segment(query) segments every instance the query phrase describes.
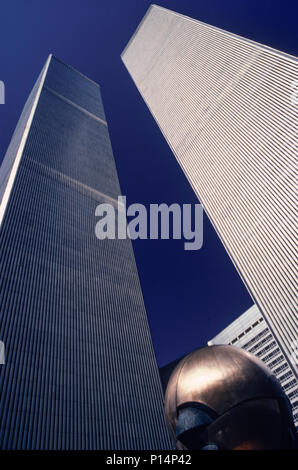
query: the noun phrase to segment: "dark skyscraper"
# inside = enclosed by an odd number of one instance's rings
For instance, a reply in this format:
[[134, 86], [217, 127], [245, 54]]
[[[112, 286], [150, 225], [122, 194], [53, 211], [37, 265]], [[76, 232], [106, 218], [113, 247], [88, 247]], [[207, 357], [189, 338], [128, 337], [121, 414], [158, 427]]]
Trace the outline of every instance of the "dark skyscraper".
[[0, 340], [5, 344], [5, 365], [0, 365], [0, 448], [5, 449], [159, 449], [171, 447], [164, 419], [162, 391], [135, 262], [130, 240], [98, 240], [95, 235], [95, 209], [100, 202], [107, 202], [116, 205], [120, 189], [98, 85], [50, 55], [25, 106], [0, 171], [0, 313]]

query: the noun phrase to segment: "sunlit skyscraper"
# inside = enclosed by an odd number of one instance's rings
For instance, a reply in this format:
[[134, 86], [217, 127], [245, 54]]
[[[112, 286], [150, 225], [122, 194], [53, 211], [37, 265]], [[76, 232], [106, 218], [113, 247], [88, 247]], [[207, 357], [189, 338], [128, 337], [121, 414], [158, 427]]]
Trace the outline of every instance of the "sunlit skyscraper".
[[298, 60], [294, 57], [155, 5], [150, 8], [122, 54], [123, 61], [210, 219], [254, 301], [258, 306], [295, 373], [297, 374], [297, 260], [296, 240], [297, 230], [296, 200], [297, 194], [298, 107], [295, 92], [298, 76]]
[[132, 247], [130, 240], [98, 240], [95, 235], [95, 209], [101, 201], [116, 205], [120, 190], [105, 116], [98, 85], [56, 58], [50, 55], [28, 99], [0, 170], [0, 339], [5, 347], [5, 365], [0, 365], [0, 449], [158, 449], [171, 448], [163, 413], [163, 396]]

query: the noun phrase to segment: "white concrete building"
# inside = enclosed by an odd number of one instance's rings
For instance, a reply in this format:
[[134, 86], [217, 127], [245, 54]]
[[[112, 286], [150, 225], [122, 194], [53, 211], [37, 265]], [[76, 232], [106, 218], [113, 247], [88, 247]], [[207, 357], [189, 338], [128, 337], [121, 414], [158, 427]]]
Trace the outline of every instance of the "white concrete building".
[[247, 288], [275, 335], [281, 349], [297, 376], [297, 356], [294, 352], [297, 345], [297, 215], [296, 211], [297, 195], [298, 105], [294, 95], [298, 77], [298, 59], [294, 57], [158, 6], [152, 5], [122, 54], [123, 61], [199, 199]]

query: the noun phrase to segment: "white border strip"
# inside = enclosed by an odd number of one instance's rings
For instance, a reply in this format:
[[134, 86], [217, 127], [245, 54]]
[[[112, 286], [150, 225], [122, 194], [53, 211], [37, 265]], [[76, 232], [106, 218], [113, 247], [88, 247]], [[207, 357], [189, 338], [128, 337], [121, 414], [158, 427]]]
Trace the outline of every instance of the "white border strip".
[[27, 139], [31, 126], [35, 112], [39, 99], [45, 80], [46, 76], [52, 56], [51, 53], [48, 58], [44, 67], [44, 71], [32, 106], [30, 114], [23, 133], [21, 140], [10, 174], [3, 196], [2, 201], [0, 207], [0, 228], [1, 226], [6, 209], [12, 189], [16, 175], [21, 159], [23, 152]]

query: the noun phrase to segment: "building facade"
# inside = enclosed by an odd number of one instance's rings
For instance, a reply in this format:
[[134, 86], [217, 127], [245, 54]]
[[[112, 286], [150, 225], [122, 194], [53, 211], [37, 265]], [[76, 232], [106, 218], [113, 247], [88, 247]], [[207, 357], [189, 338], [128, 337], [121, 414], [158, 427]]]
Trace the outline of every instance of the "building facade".
[[266, 319], [297, 376], [297, 354], [293, 353], [297, 345], [297, 254], [296, 241], [297, 219], [295, 215], [296, 195], [296, 176], [298, 124], [298, 108], [293, 89], [298, 77], [298, 60], [294, 57], [160, 7], [152, 5], [122, 54], [122, 59], [131, 76], [204, 208], [253, 299]]
[[279, 381], [283, 388], [291, 403], [293, 411], [293, 415], [296, 428], [298, 430], [298, 381], [291, 368], [285, 356], [278, 345], [267, 323], [255, 304], [233, 322], [207, 343], [208, 345], [229, 344], [243, 349], [255, 355], [267, 365]]
[[25, 106], [0, 171], [0, 313], [0, 338], [5, 348], [5, 365], [0, 365], [0, 449], [166, 449], [171, 447], [164, 417], [162, 390], [133, 252], [130, 240], [98, 240], [95, 235], [95, 209], [100, 202], [116, 204], [120, 189], [99, 88], [97, 84], [54, 57], [50, 55]]

